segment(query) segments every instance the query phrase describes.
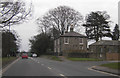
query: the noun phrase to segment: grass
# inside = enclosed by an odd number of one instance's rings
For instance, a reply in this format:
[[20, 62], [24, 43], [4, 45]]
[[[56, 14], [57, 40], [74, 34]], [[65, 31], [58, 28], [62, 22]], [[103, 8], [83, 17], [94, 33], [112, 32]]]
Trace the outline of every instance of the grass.
[[100, 66], [102, 66], [114, 69], [120, 69], [120, 62], [115, 62], [117, 63], [111, 63], [103, 64]]
[[54, 60], [58, 61], [62, 61], [59, 57], [55, 56], [51, 56], [51, 59]]
[[99, 59], [89, 58], [75, 58], [69, 57], [66, 59], [73, 61], [103, 61]]
[[16, 57], [11, 57], [7, 58], [9, 57], [4, 57], [2, 58], [2, 62], [3, 68], [5, 66], [16, 59], [18, 58]]
[[62, 61], [59, 57], [51, 55], [41, 55], [43, 56], [39, 56], [41, 57], [53, 60], [58, 61]]
[[53, 60], [58, 61], [62, 61], [59, 57], [51, 55], [41, 55], [43, 56], [39, 56], [41, 57]]

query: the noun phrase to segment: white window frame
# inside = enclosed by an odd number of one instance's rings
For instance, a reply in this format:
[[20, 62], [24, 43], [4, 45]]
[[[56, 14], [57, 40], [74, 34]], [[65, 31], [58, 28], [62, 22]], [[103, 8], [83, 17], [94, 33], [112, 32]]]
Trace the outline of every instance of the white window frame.
[[84, 49], [82, 45], [82, 51]]
[[[69, 44], [69, 38], [67, 36], [65, 39], [64, 37], [64, 44], [68, 44]], [[67, 37], [67, 43], [66, 43], [66, 39]]]
[[[83, 39], [84, 38], [79, 38], [79, 44], [83, 44]], [[82, 40], [82, 43], [80, 43], [80, 39]]]
[[57, 52], [60, 53], [60, 49], [59, 47]]

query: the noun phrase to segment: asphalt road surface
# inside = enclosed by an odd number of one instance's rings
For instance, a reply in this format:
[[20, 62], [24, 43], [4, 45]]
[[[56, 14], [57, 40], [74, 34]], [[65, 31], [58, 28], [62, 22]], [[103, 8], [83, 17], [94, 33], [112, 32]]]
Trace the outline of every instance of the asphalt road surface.
[[2, 70], [5, 72], [3, 72], [3, 76], [59, 76], [67, 78], [65, 77], [70, 76], [74, 76], [72, 77], [79, 76], [104, 76], [108, 77], [106, 76], [112, 76], [109, 74], [103, 73], [95, 71], [90, 69], [91, 66], [99, 65], [104, 63], [108, 63], [106, 61], [90, 62], [91, 61], [82, 62], [66, 61], [58, 62], [60, 61], [55, 61], [43, 58], [31, 58], [31, 57], [27, 59], [21, 59], [21, 58], [8, 68], [6, 70]]

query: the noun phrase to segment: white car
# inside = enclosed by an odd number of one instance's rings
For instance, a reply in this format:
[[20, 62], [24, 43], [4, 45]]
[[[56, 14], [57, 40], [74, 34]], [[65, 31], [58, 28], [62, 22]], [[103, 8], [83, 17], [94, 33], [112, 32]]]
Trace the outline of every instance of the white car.
[[32, 57], [37, 57], [37, 54], [33, 53], [35, 54], [32, 54]]

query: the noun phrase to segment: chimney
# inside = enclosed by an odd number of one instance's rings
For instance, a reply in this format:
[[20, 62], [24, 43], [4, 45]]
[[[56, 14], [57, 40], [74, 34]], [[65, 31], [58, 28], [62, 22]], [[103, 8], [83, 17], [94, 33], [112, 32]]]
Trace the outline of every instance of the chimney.
[[73, 32], [73, 27], [74, 29], [73, 25], [71, 25], [70, 30], [70, 32]]

